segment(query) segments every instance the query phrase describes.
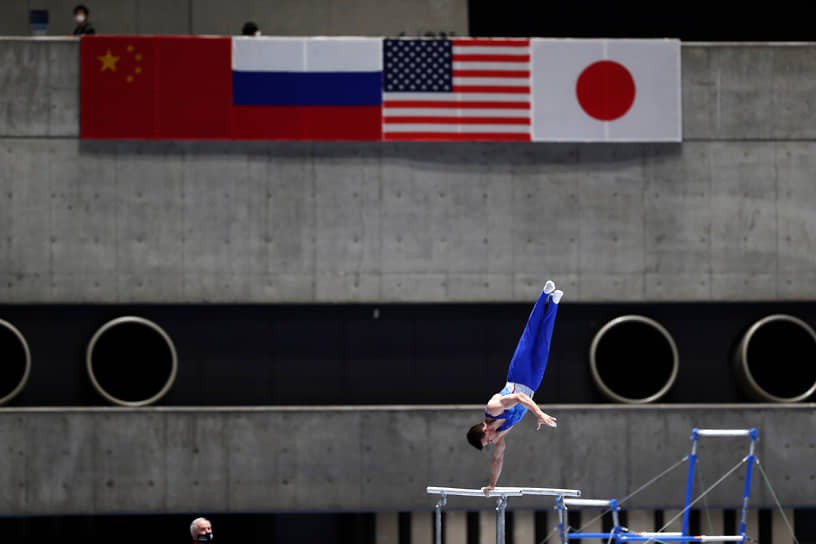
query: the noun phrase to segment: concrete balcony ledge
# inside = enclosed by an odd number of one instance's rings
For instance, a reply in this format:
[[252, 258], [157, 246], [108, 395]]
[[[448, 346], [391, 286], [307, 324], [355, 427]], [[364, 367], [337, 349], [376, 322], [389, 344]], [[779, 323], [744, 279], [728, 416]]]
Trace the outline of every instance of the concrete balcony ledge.
[[[0, 427], [6, 458], [0, 469], [0, 515], [226, 512], [366, 511], [431, 510], [435, 500], [425, 493], [425, 485], [479, 488], [488, 476], [490, 451], [476, 451], [464, 440], [467, 428], [481, 419], [482, 404], [449, 406], [355, 406], [84, 408], [7, 408], [0, 410]], [[540, 405], [559, 420], [558, 428], [535, 431], [535, 420], [528, 415], [509, 435], [501, 484], [581, 489], [585, 498], [622, 498], [690, 453], [691, 428], [757, 428], [760, 432], [756, 455], [785, 508], [816, 507], [816, 496], [811, 492], [816, 466], [812, 424], [815, 404], [778, 405], [758, 404], [708, 405]], [[698, 468], [709, 485], [747, 455], [749, 441], [743, 438], [700, 439]], [[623, 508], [675, 508], [683, 503], [687, 464], [681, 464], [676, 470], [626, 503]], [[744, 466], [705, 498], [709, 507], [737, 508], [742, 496]], [[770, 507], [775, 505], [761, 475], [754, 471], [751, 507]], [[514, 508], [552, 508], [551, 499], [531, 497], [515, 502]], [[479, 498], [465, 498], [451, 508], [490, 509], [495, 505]]]

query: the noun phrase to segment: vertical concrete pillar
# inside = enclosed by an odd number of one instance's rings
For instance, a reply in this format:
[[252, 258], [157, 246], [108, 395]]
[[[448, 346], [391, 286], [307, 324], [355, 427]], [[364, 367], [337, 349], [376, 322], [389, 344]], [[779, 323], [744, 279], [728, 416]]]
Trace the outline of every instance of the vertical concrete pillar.
[[683, 516], [680, 514], [681, 510], [673, 510], [664, 510], [663, 513], [664, 517], [663, 526], [666, 526], [667, 523], [674, 518], [676, 518], [663, 531], [670, 532], [677, 532], [682, 531]]
[[399, 515], [395, 512], [385, 512], [381, 513], [377, 513], [375, 517], [375, 540], [376, 544], [399, 544]]
[[479, 511], [479, 544], [495, 544], [496, 534], [496, 515], [495, 510]]
[[413, 512], [410, 517], [411, 539], [412, 544], [424, 544], [433, 542], [433, 514], [428, 512]]
[[787, 520], [787, 524], [782, 514], [778, 509], [773, 509], [771, 519], [772, 527], [772, 540], [771, 544], [793, 544], [794, 540], [793, 536], [795, 533], [793, 509], [784, 510], [784, 515]]
[[522, 510], [513, 512], [513, 540], [514, 544], [535, 544], [535, 517], [533, 511]]
[[467, 540], [467, 512], [445, 512], [443, 520], [443, 526], [444, 540], [445, 544], [466, 544]]
[[652, 511], [648, 510], [629, 510], [627, 513], [627, 525], [630, 530], [635, 532], [644, 531], [652, 531], [654, 524], [654, 515]]
[[584, 510], [581, 514], [581, 522], [582, 532], [587, 532], [598, 533], [603, 531], [602, 521], [602, 517], [599, 517], [600, 511], [596, 510]]
[[751, 509], [747, 511], [746, 528], [746, 534], [750, 537], [756, 541], [758, 541], [759, 537], [759, 513], [757, 509]]

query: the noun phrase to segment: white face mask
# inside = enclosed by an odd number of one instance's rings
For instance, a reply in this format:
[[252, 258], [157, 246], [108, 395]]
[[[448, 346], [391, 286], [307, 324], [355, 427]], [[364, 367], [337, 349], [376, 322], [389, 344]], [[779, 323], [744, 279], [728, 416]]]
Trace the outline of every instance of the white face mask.
[[81, 13], [77, 13], [74, 17], [77, 24], [82, 24], [85, 20], [85, 15]]
[[261, 32], [262, 31], [259, 30], [255, 31], [254, 36], [257, 36], [255, 37], [261, 36]]

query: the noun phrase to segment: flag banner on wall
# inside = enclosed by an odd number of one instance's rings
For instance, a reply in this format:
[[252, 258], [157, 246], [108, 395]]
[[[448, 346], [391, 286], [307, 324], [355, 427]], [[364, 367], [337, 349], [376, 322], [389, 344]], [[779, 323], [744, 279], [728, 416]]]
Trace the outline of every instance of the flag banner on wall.
[[381, 140], [382, 92], [382, 40], [378, 38], [263, 38], [243, 37], [232, 39], [232, 98], [235, 135], [242, 138], [261, 139], [329, 140]]
[[327, 140], [381, 140], [382, 38], [300, 39], [275, 38], [82, 36], [81, 45], [81, 97], [80, 134], [87, 139]]
[[533, 141], [682, 141], [680, 48], [679, 40], [615, 40], [609, 39], [583, 40], [532, 39], [533, 74]]
[[82, 138], [107, 139], [221, 139], [231, 137], [231, 123], [229, 107], [231, 99], [231, 83], [226, 73], [216, 78], [220, 67], [230, 67], [230, 38], [83, 36], [81, 40], [80, 133]]
[[385, 140], [486, 140], [491, 141], [514, 140], [529, 141], [531, 137], [530, 104], [530, 39], [459, 39], [445, 40], [423, 39], [385, 39], [383, 49], [383, 134]]
[[335, 140], [538, 141], [681, 141], [680, 43], [676, 40], [423, 39], [145, 36], [82, 36], [81, 41], [81, 92], [80, 132], [83, 139]]

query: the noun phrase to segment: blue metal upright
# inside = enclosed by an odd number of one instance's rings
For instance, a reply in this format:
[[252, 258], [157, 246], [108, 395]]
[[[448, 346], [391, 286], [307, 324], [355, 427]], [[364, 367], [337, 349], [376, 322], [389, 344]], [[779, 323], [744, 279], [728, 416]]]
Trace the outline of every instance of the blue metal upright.
[[755, 444], [758, 439], [758, 433], [756, 429], [750, 429], [751, 442], [749, 452], [747, 459], [748, 464], [747, 468], [741, 515], [740, 526], [739, 530], [740, 535], [744, 536], [746, 529], [746, 521], [753, 467], [756, 461], [755, 448]]
[[745, 436], [750, 437], [749, 455], [744, 459], [748, 464], [746, 472], [746, 478], [741, 511], [739, 535], [744, 539], [752, 473], [756, 458], [754, 453], [756, 441], [758, 440], [758, 431], [754, 428], [745, 430], [739, 429], [720, 430], [716, 429], [703, 429], [694, 428], [691, 435], [692, 449], [689, 458], [689, 468], [685, 503], [683, 513], [682, 536], [687, 538], [682, 544], [695, 540], [688, 532], [693, 486], [694, 474], [697, 456], [697, 446], [700, 436], [717, 437], [736, 437]]
[[[615, 499], [602, 500], [569, 498], [561, 497], [557, 499], [555, 508], [558, 512], [558, 527], [562, 544], [569, 544], [569, 540], [592, 539], [601, 538], [609, 541], [614, 540], [616, 544], [640, 542], [650, 544], [658, 541], [685, 544], [700, 542], [720, 542], [745, 543], [746, 522], [753, 466], [756, 462], [755, 447], [758, 437], [758, 429], [702, 429], [694, 428], [691, 435], [692, 445], [691, 454], [687, 457], [689, 465], [681, 532], [653, 532], [633, 531], [620, 525], [618, 514], [621, 504]], [[689, 535], [689, 522], [691, 506], [700, 498], [692, 499], [694, 479], [697, 462], [697, 452], [698, 442], [701, 437], [750, 437], [751, 441], [748, 455], [742, 461], [748, 463], [743, 497], [738, 535]], [[568, 506], [587, 507], [600, 507], [612, 512], [613, 526], [611, 532], [593, 533], [571, 532], [568, 523]], [[714, 486], [702, 491], [701, 497], [710, 490]]]
[[692, 498], [693, 486], [693, 480], [697, 456], [697, 445], [699, 437], [697, 428], [693, 428], [691, 437], [692, 443], [692, 450], [689, 456], [689, 464], [688, 477], [686, 489], [685, 506], [682, 525], [682, 534], [685, 536], [689, 535], [688, 530], [690, 514], [690, 506]]

